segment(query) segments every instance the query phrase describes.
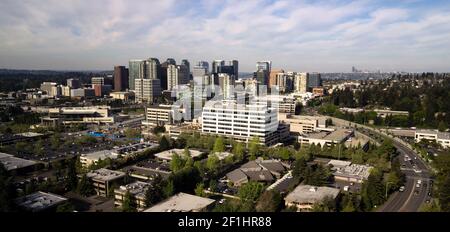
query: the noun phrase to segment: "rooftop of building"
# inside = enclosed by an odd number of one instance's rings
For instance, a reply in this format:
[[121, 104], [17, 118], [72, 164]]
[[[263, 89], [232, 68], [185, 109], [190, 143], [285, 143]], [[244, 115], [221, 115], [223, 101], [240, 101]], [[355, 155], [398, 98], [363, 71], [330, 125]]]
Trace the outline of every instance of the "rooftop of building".
[[355, 164], [351, 164], [351, 165], [340, 167], [335, 170], [333, 174], [334, 175], [339, 176], [352, 177], [362, 179], [366, 179], [368, 178], [373, 167], [366, 165]]
[[95, 180], [102, 181], [111, 181], [116, 179], [121, 178], [125, 176], [125, 174], [124, 172], [111, 170], [105, 168], [101, 168], [101, 169], [94, 170], [89, 172], [86, 174], [88, 178], [91, 178]]
[[429, 134], [436, 135], [438, 139], [450, 139], [450, 132], [441, 132], [437, 130], [423, 129], [417, 129], [416, 132], [416, 134]]
[[150, 208], [145, 210], [144, 212], [185, 212], [200, 211], [205, 208], [214, 203], [215, 201], [211, 199], [184, 193], [181, 192], [160, 203], [157, 204]]
[[44, 210], [50, 207], [54, 206], [63, 202], [67, 200], [68, 199], [52, 193], [48, 193], [39, 191], [19, 198], [15, 199], [15, 203], [19, 206], [27, 210], [35, 212]]
[[228, 157], [233, 156], [234, 156], [232, 153], [228, 152], [215, 152], [214, 155], [215, 155], [220, 159], [218, 160], [223, 160]]
[[0, 152], [0, 161], [5, 167], [8, 171], [17, 169], [34, 165], [37, 163], [34, 161], [24, 159], [15, 157], [12, 155]]
[[349, 166], [350, 164], [351, 166], [351, 162], [350, 161], [336, 160], [332, 159], [326, 164], [329, 165], [330, 165], [336, 168], [340, 168]]
[[101, 159], [103, 160], [108, 158], [112, 159], [116, 159], [118, 156], [119, 155], [112, 150], [102, 150], [100, 151], [93, 152], [91, 153], [83, 154], [80, 156], [91, 160], [97, 160]]
[[145, 194], [147, 190], [151, 185], [150, 183], [139, 181], [137, 181], [126, 185], [122, 185], [117, 189], [115, 189], [115, 192], [121, 193], [125, 194], [127, 192], [136, 197], [145, 197]]
[[302, 204], [303, 203], [313, 204], [321, 201], [326, 197], [328, 196], [334, 199], [338, 196], [339, 192], [339, 189], [328, 187], [320, 187], [308, 185], [299, 185], [290, 193], [286, 196], [285, 200], [289, 202], [294, 202]]
[[303, 135], [303, 137], [315, 139], [329, 140], [334, 141], [342, 141], [350, 135], [354, 131], [346, 129], [340, 129], [342, 128], [338, 129], [334, 130], [336, 131], [329, 132], [325, 132], [325, 131], [310, 133]]
[[[165, 151], [155, 154], [155, 157], [165, 160], [171, 160], [173, 155], [176, 154], [180, 156], [183, 156], [184, 154], [184, 149], [173, 149]], [[190, 156], [193, 158], [195, 158], [200, 156], [204, 153], [202, 152], [197, 150], [191, 149], [189, 149]]]

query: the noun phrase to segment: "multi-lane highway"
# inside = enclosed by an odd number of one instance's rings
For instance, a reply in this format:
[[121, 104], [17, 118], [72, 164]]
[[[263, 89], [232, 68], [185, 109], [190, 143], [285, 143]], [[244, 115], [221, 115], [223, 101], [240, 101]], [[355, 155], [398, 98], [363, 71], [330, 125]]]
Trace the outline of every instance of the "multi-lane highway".
[[[376, 210], [380, 212], [417, 212], [423, 203], [424, 203], [431, 198], [432, 188], [432, 181], [430, 178], [430, 172], [428, 167], [422, 159], [411, 149], [400, 142], [394, 139], [393, 142], [400, 154], [398, 158], [401, 164], [401, 169], [407, 178], [404, 187], [404, 191], [400, 192], [398, 191], [392, 194], [386, 202]], [[357, 127], [359, 132], [379, 141], [391, 136], [377, 131], [369, 127], [336, 118], [331, 118], [336, 125]], [[422, 183], [418, 185], [418, 180]]]

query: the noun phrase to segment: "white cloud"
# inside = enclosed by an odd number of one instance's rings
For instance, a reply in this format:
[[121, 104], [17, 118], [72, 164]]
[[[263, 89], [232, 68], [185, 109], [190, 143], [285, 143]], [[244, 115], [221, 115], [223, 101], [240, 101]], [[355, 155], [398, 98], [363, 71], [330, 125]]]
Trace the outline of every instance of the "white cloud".
[[252, 71], [257, 60], [272, 59], [275, 66], [293, 70], [318, 71], [346, 71], [353, 65], [363, 65], [367, 68], [392, 68], [416, 71], [431, 67], [439, 71], [450, 70], [443, 60], [450, 59], [450, 17], [447, 8], [414, 9], [402, 3], [393, 6], [384, 5], [372, 0], [345, 2], [337, 0], [315, 2], [290, 0], [270, 2], [266, 0], [237, 1], [237, 0], [191, 2], [169, 0], [165, 1], [114, 0], [78, 1], [17, 1], [7, 0], [0, 2], [0, 51], [0, 67], [74, 69], [108, 69], [117, 64], [125, 64], [133, 58], [158, 57], [163, 60], [170, 56], [177, 59], [188, 58], [192, 62], [219, 58], [240, 60], [241, 70]]

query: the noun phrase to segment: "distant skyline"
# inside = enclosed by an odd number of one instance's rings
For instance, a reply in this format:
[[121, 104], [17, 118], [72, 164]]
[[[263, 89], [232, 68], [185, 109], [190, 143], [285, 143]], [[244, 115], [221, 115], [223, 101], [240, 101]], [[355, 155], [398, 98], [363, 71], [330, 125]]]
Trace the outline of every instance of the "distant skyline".
[[318, 1], [228, 0], [180, 1], [172, 0], [151, 1], [129, 0], [62, 1], [52, 0], [1, 0], [0, 5], [0, 68], [64, 70], [112, 70], [114, 65], [128, 65], [128, 60], [156, 57], [162, 61], [170, 57], [180, 63], [182, 59], [188, 59], [192, 65], [201, 59], [210, 62], [215, 59], [239, 59], [239, 71], [244, 72], [253, 72], [257, 61], [271, 60], [273, 69], [282, 68], [286, 70], [313, 72], [351, 72], [352, 66], [365, 70], [399, 71], [420, 72], [425, 71], [450, 72], [450, 0], [363, 0], [359, 1], [341, 0]]

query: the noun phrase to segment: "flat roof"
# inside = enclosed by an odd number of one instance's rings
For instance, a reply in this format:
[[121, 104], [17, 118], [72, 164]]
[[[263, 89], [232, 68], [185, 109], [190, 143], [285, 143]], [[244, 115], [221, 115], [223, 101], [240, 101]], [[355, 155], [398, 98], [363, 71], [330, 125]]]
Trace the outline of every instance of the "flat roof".
[[101, 181], [111, 181], [125, 176], [125, 173], [123, 172], [111, 170], [105, 168], [101, 168], [101, 169], [91, 171], [86, 174], [88, 178], [90, 178]]
[[113, 151], [115, 150], [100, 150], [102, 151], [91, 152], [93, 153], [82, 154], [81, 157], [83, 157], [87, 158], [91, 160], [97, 160], [102, 159], [102, 160], [107, 158], [116, 159], [118, 156], [118, 154]]
[[320, 187], [308, 185], [299, 185], [290, 193], [286, 196], [285, 200], [289, 202], [295, 202], [301, 204], [305, 203], [312, 204], [322, 201], [325, 197], [329, 196], [333, 198], [333, 199], [337, 197], [339, 193], [339, 189], [328, 187]]
[[144, 212], [186, 212], [199, 211], [205, 208], [215, 202], [215, 200], [184, 193], [181, 192], [158, 204], [148, 209], [144, 210]]
[[[171, 160], [173, 155], [174, 154], [178, 154], [179, 156], [183, 156], [184, 154], [184, 149], [173, 149], [165, 151], [155, 154], [155, 157], [166, 160]], [[191, 149], [189, 149], [190, 154], [192, 158], [199, 157], [203, 152], [197, 150]]]
[[35, 212], [47, 209], [48, 208], [54, 206], [67, 200], [67, 198], [52, 193], [48, 193], [39, 191], [19, 198], [15, 199], [15, 203], [21, 207], [28, 210]]
[[448, 132], [442, 132], [435, 130], [420, 129], [415, 131], [417, 132], [415, 133], [424, 134], [430, 134], [437, 135], [437, 138], [440, 139], [450, 139], [450, 133]]
[[215, 155], [220, 159], [218, 160], [223, 160], [228, 157], [231, 156], [235, 155], [229, 152], [215, 152], [214, 155]]
[[122, 193], [126, 193], [127, 191], [131, 194], [136, 197], [145, 197], [145, 194], [148, 188], [149, 186], [150, 188], [150, 183], [139, 181], [138, 181], [125, 185], [120, 186], [119, 188], [114, 191], [116, 191]]
[[339, 168], [337, 168], [333, 174], [333, 175], [337, 176], [341, 176], [345, 177], [362, 179], [366, 179], [368, 178], [373, 167], [366, 165], [355, 164], [351, 164], [351, 165]]
[[304, 135], [303, 137], [307, 138], [318, 139], [328, 140], [335, 141], [340, 141], [344, 139], [351, 133], [352, 133], [352, 130], [344, 129], [337, 129], [337, 130], [330, 132], [323, 132], [325, 131], [319, 132], [309, 133]]
[[331, 160], [327, 163], [327, 165], [331, 165], [336, 168], [346, 167], [352, 164], [351, 163], [350, 161], [336, 160], [333, 159]]
[[5, 167], [8, 171], [17, 169], [34, 165], [37, 163], [34, 161], [28, 160], [16, 157], [15, 157], [12, 155], [0, 152], [0, 161]]

